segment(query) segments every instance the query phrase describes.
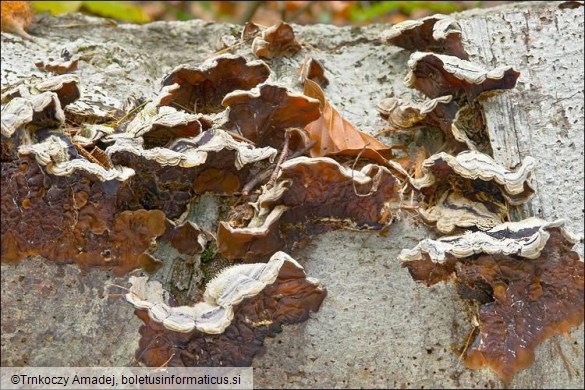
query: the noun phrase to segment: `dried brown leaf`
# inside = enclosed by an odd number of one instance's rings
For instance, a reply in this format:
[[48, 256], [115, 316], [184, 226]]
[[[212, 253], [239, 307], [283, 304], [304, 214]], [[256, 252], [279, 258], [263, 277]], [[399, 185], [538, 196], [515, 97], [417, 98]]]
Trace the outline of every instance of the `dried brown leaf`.
[[343, 117], [331, 103], [326, 99], [323, 91], [317, 83], [307, 78], [304, 88], [304, 94], [320, 101], [321, 114], [320, 118], [308, 124], [304, 129], [309, 133], [310, 139], [315, 141], [316, 143], [310, 151], [312, 157], [319, 157], [337, 155], [352, 156], [356, 156], [363, 151], [362, 156], [366, 158], [382, 164], [386, 164], [387, 160], [393, 157], [392, 151], [392, 147], [385, 145], [373, 137], [356, 129], [352, 123]]

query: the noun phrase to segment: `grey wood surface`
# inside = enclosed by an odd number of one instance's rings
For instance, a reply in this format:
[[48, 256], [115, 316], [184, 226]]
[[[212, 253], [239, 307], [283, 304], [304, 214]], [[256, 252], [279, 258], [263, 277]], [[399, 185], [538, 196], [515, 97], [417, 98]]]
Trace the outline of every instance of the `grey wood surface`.
[[[420, 239], [429, 236], [431, 231], [405, 218], [394, 223], [384, 238], [373, 232], [338, 231], [319, 236], [307, 247], [294, 253], [309, 275], [320, 279], [330, 291], [320, 311], [303, 324], [285, 327], [283, 333], [266, 341], [266, 354], [254, 358], [255, 387], [461, 387], [499, 388], [505, 386], [490, 370], [468, 371], [452, 351], [452, 346], [460, 346], [471, 328], [465, 302], [459, 299], [452, 286], [443, 284], [428, 288], [413, 282], [396, 258], [401, 249], [414, 246]], [[559, 10], [557, 2], [521, 4], [459, 14], [466, 49], [473, 60], [488, 67], [513, 64], [522, 74], [516, 89], [482, 101], [496, 159], [511, 168], [527, 155], [535, 157], [539, 164], [534, 176], [537, 193], [529, 205], [518, 211], [516, 217], [535, 215], [549, 219], [566, 218], [572, 231], [583, 234], [583, 22], [583, 8]], [[116, 278], [101, 270], [82, 271], [71, 265], [56, 265], [37, 258], [25, 260], [16, 265], [2, 265], [2, 365], [60, 366], [133, 365], [140, 323], [130, 306], [120, 298], [108, 295], [112, 283], [127, 285], [124, 278]], [[198, 63], [214, 52], [221, 35], [239, 31], [238, 27], [200, 22], [159, 22], [143, 26], [123, 25], [107, 28], [100, 19], [76, 16], [56, 18], [43, 17], [31, 32], [38, 38], [32, 43], [2, 33], [2, 87], [39, 72], [33, 62], [68, 48], [93, 53], [79, 66], [83, 100], [120, 108], [129, 96], [150, 98], [158, 91], [161, 78], [176, 65], [188, 62]], [[325, 91], [329, 99], [361, 130], [374, 133], [385, 126], [375, 110], [375, 104], [388, 95], [408, 96], [412, 93], [403, 84], [409, 54], [396, 47], [377, 44], [377, 38], [388, 26], [346, 28], [319, 25], [295, 28], [299, 39], [312, 47], [304, 50], [323, 62], [332, 84]], [[536, 364], [516, 376], [512, 388], [583, 387], [583, 325], [571, 332], [568, 338], [556, 337], [544, 343], [538, 350]], [[268, 61], [273, 73], [270, 80], [301, 90], [296, 81], [303, 55], [292, 58]], [[205, 202], [213, 220], [217, 200], [206, 198]], [[252, 60], [248, 46], [237, 51]], [[78, 27], [49, 27], [77, 23]], [[577, 250], [583, 254], [582, 242]]]

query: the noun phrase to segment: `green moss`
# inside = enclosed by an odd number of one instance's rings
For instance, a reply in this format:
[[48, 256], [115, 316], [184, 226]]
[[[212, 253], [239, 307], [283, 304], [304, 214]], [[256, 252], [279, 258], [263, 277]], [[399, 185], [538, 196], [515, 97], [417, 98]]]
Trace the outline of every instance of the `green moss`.
[[203, 263], [207, 263], [215, 257], [218, 251], [217, 250], [217, 244], [214, 242], [210, 242], [205, 249], [201, 255], [201, 262]]

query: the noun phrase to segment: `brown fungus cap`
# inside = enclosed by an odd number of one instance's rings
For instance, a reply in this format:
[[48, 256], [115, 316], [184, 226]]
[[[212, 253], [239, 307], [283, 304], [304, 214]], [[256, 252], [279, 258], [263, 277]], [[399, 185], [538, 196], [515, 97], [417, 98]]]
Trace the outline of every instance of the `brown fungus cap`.
[[463, 47], [461, 40], [461, 32], [459, 24], [456, 21], [445, 15], [436, 14], [419, 20], [409, 20], [396, 24], [382, 34], [382, 40], [384, 41], [411, 51], [435, 52], [435, 53], [451, 55], [462, 59], [467, 60], [468, 56]]
[[417, 178], [410, 178], [411, 185], [430, 199], [438, 199], [443, 193], [444, 187], [464, 192], [465, 196], [477, 197], [477, 193], [484, 193], [494, 202], [498, 203], [498, 199], [502, 197], [512, 205], [517, 205], [525, 203], [533, 196], [534, 192], [529, 180], [536, 163], [532, 157], [526, 157], [520, 166], [513, 170], [508, 169], [497, 162], [487, 155], [476, 151], [466, 151], [453, 156], [444, 152], [438, 153], [423, 161], [421, 168], [421, 175]]
[[393, 203], [398, 202], [400, 183], [387, 168], [378, 165], [370, 164], [358, 171], [343, 166], [333, 159], [299, 157], [284, 162], [276, 184], [270, 188], [265, 187], [254, 205], [256, 213], [250, 224], [245, 227], [235, 227], [229, 222], [221, 222], [218, 234], [218, 248], [222, 255], [231, 258], [240, 258], [250, 262], [256, 256], [264, 258], [272, 254], [282, 245], [291, 248], [299, 241], [307, 237], [338, 227], [348, 227], [380, 226], [388, 221]]
[[245, 91], [236, 91], [227, 95], [221, 104], [229, 108], [229, 125], [243, 136], [261, 146], [269, 146], [280, 148], [284, 141], [285, 130], [289, 128], [303, 128], [309, 123], [319, 118], [319, 102], [315, 99], [303, 95], [290, 92], [285, 88], [272, 85], [264, 84], [257, 89], [249, 92]]
[[19, 163], [3, 164], [1, 177], [2, 235], [1, 250], [3, 262], [17, 261], [28, 256], [39, 255], [53, 261], [77, 264], [81, 266], [99, 266], [111, 268], [119, 275], [139, 267], [152, 271], [160, 264], [149, 253], [155, 239], [165, 232], [165, 215], [159, 210], [142, 210], [117, 212], [115, 202], [117, 190], [126, 185], [114, 180], [100, 181], [79, 169], [66, 176], [56, 176], [46, 173], [36, 161], [29, 156], [23, 156]]
[[232, 227], [230, 222], [220, 222], [218, 227], [217, 240], [218, 251], [223, 256], [229, 259], [241, 259], [245, 261], [255, 261], [262, 260], [267, 258], [282, 248], [285, 243], [281, 236], [280, 229], [280, 218], [287, 208], [283, 206], [276, 206], [269, 214], [260, 218], [256, 218], [255, 223], [246, 227]]
[[45, 71], [60, 74], [70, 73], [76, 71], [79, 63], [79, 58], [63, 59], [57, 59], [47, 58], [49, 59], [42, 60], [35, 63], [36, 67]]
[[145, 323], [140, 330], [141, 337], [136, 358], [148, 366], [226, 366], [249, 366], [254, 356], [263, 349], [264, 338], [282, 332], [282, 325], [296, 323], [308, 320], [310, 311], [317, 312], [327, 292], [316, 279], [306, 277], [304, 270], [294, 259], [282, 252], [278, 252], [265, 264], [238, 265], [225, 269], [207, 285], [203, 301], [192, 306], [170, 307], [163, 302], [160, 287], [153, 298], [144, 301], [143, 296], [154, 295], [148, 291], [159, 286], [135, 279], [127, 298], [137, 309], [136, 313]]
[[403, 250], [400, 256], [413, 278], [429, 286], [452, 278], [456, 281], [459, 294], [464, 298], [478, 301], [480, 306], [477, 313], [478, 333], [468, 347], [463, 352], [463, 360], [468, 367], [478, 369], [487, 366], [506, 382], [511, 381], [515, 373], [530, 366], [534, 361], [536, 347], [544, 340], [558, 333], [566, 333], [573, 327], [579, 326], [584, 321], [584, 268], [582, 259], [571, 249], [577, 239], [562, 228], [563, 220], [549, 223], [536, 218], [531, 218], [520, 222], [505, 223], [485, 232], [468, 233], [460, 236], [444, 237], [438, 240], [424, 240], [412, 250]]
[[317, 60], [311, 57], [306, 57], [300, 69], [300, 73], [299, 82], [304, 85], [307, 79], [311, 80], [318, 84], [322, 88], [326, 88], [330, 81], [326, 77], [323, 65]]
[[298, 53], [301, 49], [301, 47], [296, 40], [292, 27], [288, 24], [284, 22], [280, 22], [263, 31], [259, 37], [256, 37], [252, 43], [252, 52], [260, 58], [270, 59], [275, 57], [292, 56]]
[[514, 70], [512, 66], [499, 67], [488, 71], [471, 62], [452, 56], [421, 52], [414, 52], [408, 62], [410, 70], [405, 79], [405, 85], [416, 89], [432, 99], [442, 96], [453, 95], [456, 99], [465, 94], [468, 100], [472, 100], [484, 92], [497, 90], [510, 89], [515, 86], [520, 73]]
[[263, 82], [268, 78], [270, 71], [267, 65], [260, 61], [247, 62], [243, 57], [232, 55], [216, 57], [204, 62], [201, 66], [181, 65], [174, 69], [163, 81], [163, 86], [170, 86], [176, 83], [179, 87], [169, 91], [170, 97], [164, 100], [164, 104], [172, 106], [193, 112], [206, 114], [218, 112], [223, 110], [221, 103], [225, 96], [229, 93], [236, 90], [248, 90]]

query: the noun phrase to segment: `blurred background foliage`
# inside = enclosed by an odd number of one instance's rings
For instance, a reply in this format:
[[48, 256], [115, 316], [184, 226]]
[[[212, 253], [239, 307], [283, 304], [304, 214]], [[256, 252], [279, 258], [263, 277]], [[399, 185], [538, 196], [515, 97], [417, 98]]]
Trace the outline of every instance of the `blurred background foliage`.
[[236, 23], [254, 22], [261, 25], [271, 25], [281, 20], [301, 24], [325, 23], [339, 25], [361, 25], [371, 23], [395, 23], [408, 19], [415, 19], [437, 13], [447, 14], [472, 8], [485, 7], [507, 3], [505, 1], [356, 1], [187, 1], [31, 1], [35, 13], [49, 12], [55, 15], [73, 12], [78, 12], [110, 18], [123, 22], [144, 23], [159, 20], [181, 20], [200, 19], [219, 22]]

